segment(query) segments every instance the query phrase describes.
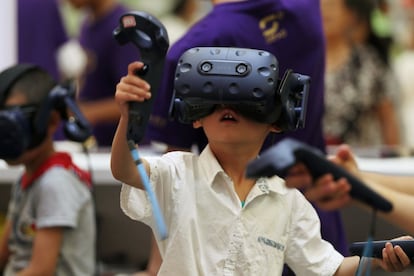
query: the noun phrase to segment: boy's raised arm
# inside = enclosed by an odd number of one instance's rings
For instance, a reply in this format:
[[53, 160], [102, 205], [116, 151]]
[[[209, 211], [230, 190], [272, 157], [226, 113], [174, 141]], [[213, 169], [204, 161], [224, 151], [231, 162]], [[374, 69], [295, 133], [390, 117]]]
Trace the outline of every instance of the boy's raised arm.
[[[143, 189], [140, 176], [130, 152], [127, 139], [128, 115], [129, 102], [134, 101], [141, 102], [151, 97], [149, 84], [134, 74], [135, 71], [140, 69], [144, 65], [140, 62], [133, 62], [128, 67], [128, 75], [122, 78], [117, 85], [115, 95], [115, 100], [118, 105], [121, 115], [116, 133], [115, 132], [111, 150], [111, 171], [115, 179], [116, 179], [126, 184]], [[148, 175], [149, 173], [149, 167], [146, 161], [142, 159]]]

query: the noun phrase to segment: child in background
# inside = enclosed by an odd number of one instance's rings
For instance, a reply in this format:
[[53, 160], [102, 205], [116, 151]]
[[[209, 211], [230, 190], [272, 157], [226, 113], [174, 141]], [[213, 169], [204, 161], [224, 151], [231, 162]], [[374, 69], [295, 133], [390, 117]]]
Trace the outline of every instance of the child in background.
[[[0, 127], [2, 132], [0, 142], [1, 151], [0, 156], [9, 166], [24, 165], [23, 174], [13, 186], [4, 232], [0, 240], [0, 271], [4, 270], [3, 275], [95, 275], [95, 214], [91, 188], [91, 181], [89, 173], [83, 171], [73, 164], [68, 153], [54, 151], [53, 135], [61, 120], [59, 111], [49, 109], [47, 105], [49, 93], [56, 85], [52, 77], [41, 68], [33, 65], [20, 64], [11, 67], [0, 73]], [[17, 126], [24, 127], [23, 123], [27, 123], [25, 133], [16, 139], [6, 139], [12, 125], [13, 121]], [[43, 111], [48, 111], [48, 115], [42, 118]], [[38, 120], [45, 117], [44, 121]], [[19, 114], [24, 116], [19, 118]]]
[[[270, 132], [279, 132], [280, 128], [274, 124], [247, 117], [234, 106], [222, 104], [216, 106], [209, 114], [196, 119], [193, 123], [193, 128], [202, 128], [208, 139], [208, 144], [200, 155], [179, 151], [168, 153], [160, 157], [142, 160], [164, 213], [169, 233], [168, 239], [157, 241], [163, 261], [158, 275], [281, 275], [285, 262], [297, 275], [355, 275], [359, 262], [359, 257], [344, 257], [334, 249], [332, 245], [321, 238], [319, 218], [315, 210], [298, 190], [285, 188], [283, 180], [277, 177], [254, 179], [245, 178], [247, 164], [258, 156], [265, 139]], [[128, 102], [133, 101], [141, 102], [151, 97], [149, 84], [133, 74], [144, 65], [136, 62], [129, 65], [127, 74], [117, 86], [115, 97], [120, 109], [121, 116], [112, 146], [111, 161], [111, 169], [114, 177], [124, 183], [121, 192], [121, 206], [124, 212], [133, 219], [144, 222], [156, 230], [149, 203], [134, 161], [131, 157], [126, 135], [128, 122]], [[401, 248], [387, 247], [384, 259], [375, 261], [378, 265], [387, 270], [400, 271], [410, 262]]]

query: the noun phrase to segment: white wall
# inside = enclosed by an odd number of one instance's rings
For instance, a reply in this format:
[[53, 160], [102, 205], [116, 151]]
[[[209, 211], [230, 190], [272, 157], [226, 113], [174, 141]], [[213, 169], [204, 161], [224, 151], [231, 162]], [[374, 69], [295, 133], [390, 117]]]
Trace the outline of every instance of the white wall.
[[16, 0], [2, 0], [0, 12], [0, 33], [2, 37], [0, 45], [0, 71], [13, 64], [16, 63], [17, 57], [17, 38], [16, 34], [17, 30], [17, 16]]

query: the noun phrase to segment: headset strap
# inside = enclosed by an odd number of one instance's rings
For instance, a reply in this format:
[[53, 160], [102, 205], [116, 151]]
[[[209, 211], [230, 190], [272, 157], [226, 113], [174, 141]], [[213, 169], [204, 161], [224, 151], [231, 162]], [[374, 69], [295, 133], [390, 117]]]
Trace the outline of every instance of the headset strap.
[[57, 152], [50, 157], [29, 177], [26, 172], [22, 175], [20, 183], [23, 190], [27, 189], [29, 187], [41, 176], [47, 171], [51, 168], [55, 166], [59, 166], [71, 171], [84, 183], [91, 189], [92, 187], [92, 181], [90, 173], [87, 172], [81, 169], [73, 163], [70, 155], [66, 153], [62, 152]]
[[3, 105], [7, 98], [10, 92], [10, 89], [15, 83], [17, 81], [24, 75], [30, 71], [37, 70], [42, 70], [41, 68], [35, 65], [29, 64], [19, 64], [17, 65], [9, 68], [0, 73], [0, 105]]

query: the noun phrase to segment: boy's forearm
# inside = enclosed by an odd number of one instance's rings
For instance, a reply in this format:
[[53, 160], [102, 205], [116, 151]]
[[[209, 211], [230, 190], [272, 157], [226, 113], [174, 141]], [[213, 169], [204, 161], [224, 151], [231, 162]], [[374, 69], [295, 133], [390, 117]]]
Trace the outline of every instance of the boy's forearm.
[[126, 135], [127, 131], [127, 121], [125, 118], [121, 118], [119, 122], [118, 127], [113, 140], [111, 151], [111, 171], [115, 179], [116, 179], [124, 183], [138, 188], [142, 188], [141, 180], [138, 173], [135, 162], [132, 157], [131, 152], [129, 148], [127, 139]]

